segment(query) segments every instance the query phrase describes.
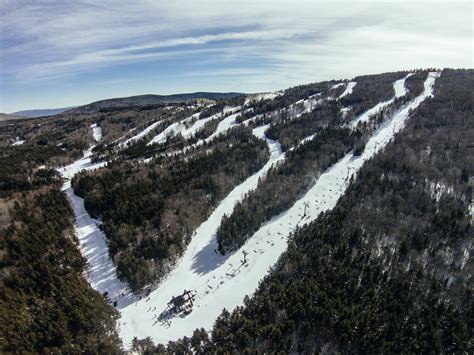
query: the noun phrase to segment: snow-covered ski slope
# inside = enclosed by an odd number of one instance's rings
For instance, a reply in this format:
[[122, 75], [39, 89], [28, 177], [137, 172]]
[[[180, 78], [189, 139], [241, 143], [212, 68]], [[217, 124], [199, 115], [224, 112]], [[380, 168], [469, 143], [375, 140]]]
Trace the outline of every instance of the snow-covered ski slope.
[[[240, 250], [230, 255], [221, 256], [214, 252], [217, 246], [215, 233], [224, 214], [230, 214], [236, 202], [240, 200], [246, 192], [256, 187], [259, 177], [265, 174], [269, 167], [284, 157], [277, 143], [267, 139], [272, 154], [269, 162], [257, 173], [235, 188], [220, 204], [206, 222], [199, 227], [177, 268], [173, 270], [165, 281], [145, 299], [140, 300], [121, 309], [120, 333], [125, 345], [129, 346], [133, 337], [143, 338], [149, 336], [155, 341], [163, 343], [185, 336], [190, 336], [195, 328], [201, 327], [210, 330], [216, 318], [224, 308], [231, 309], [243, 303], [244, 297], [253, 293], [259, 282], [286, 249], [287, 238], [296, 226], [315, 220], [320, 212], [333, 208], [347, 187], [349, 177], [357, 173], [363, 164], [381, 149], [403, 128], [411, 110], [417, 107], [423, 100], [432, 95], [434, 82], [440, 73], [431, 72], [425, 82], [423, 93], [407, 104], [392, 116], [370, 138], [362, 155], [357, 157], [348, 154], [321, 175], [312, 188], [289, 209], [263, 225], [245, 244]], [[192, 313], [185, 317], [172, 317], [165, 326], [157, 319], [164, 310], [171, 297], [182, 293], [184, 289], [195, 290], [197, 294]], [[265, 126], [254, 130], [255, 135], [264, 137]], [[246, 264], [242, 263], [242, 250], [249, 252]], [[306, 216], [304, 212], [304, 205], [307, 205]]]
[[[86, 259], [88, 263], [88, 267], [86, 279], [95, 290], [102, 294], [106, 292], [108, 299], [112, 302], [117, 301], [117, 306], [120, 307], [133, 301], [136, 297], [127, 291], [127, 285], [118, 279], [115, 266], [109, 256], [106, 236], [99, 228], [100, 222], [90, 217], [85, 208], [83, 199], [75, 195], [71, 185], [71, 180], [74, 175], [83, 170], [94, 170], [104, 166], [107, 162], [92, 163], [91, 159], [93, 146], [84, 153], [82, 158], [63, 168], [56, 169], [65, 180], [61, 190], [66, 194], [74, 213], [75, 219], [74, 230], [79, 243], [80, 252]], [[102, 137], [100, 128], [95, 124], [91, 126], [94, 137], [98, 142]]]
[[[239, 106], [235, 107], [226, 107], [223, 111], [204, 118], [200, 118], [201, 113], [197, 113], [180, 121], [174, 123], [151, 139], [147, 144], [150, 145], [156, 143], [161, 143], [165, 142], [168, 136], [173, 136], [180, 134], [185, 138], [191, 137], [199, 131], [206, 123], [217, 119], [221, 119], [226, 115], [230, 113], [239, 112], [242, 107]], [[221, 133], [230, 128], [230, 124], [235, 121], [236, 114], [235, 114], [224, 119], [218, 126], [215, 134], [208, 138], [206, 141], [212, 140], [216, 135]], [[196, 120], [188, 129], [187, 127], [187, 123], [194, 121], [192, 120]], [[205, 141], [203, 141], [198, 144], [200, 145]]]
[[128, 144], [138, 140], [144, 137], [148, 134], [162, 122], [162, 120], [159, 120], [151, 124], [137, 134], [120, 143], [119, 146], [124, 147], [126, 147]]
[[352, 122], [351, 125], [354, 129], [359, 123], [367, 122], [371, 117], [380, 112], [386, 107], [393, 103], [396, 98], [402, 97], [407, 94], [407, 90], [405, 84], [406, 79], [414, 74], [410, 72], [407, 76], [394, 82], [393, 86], [395, 93], [394, 97], [389, 100], [381, 102], [365, 112]]
[[[216, 254], [217, 244], [215, 234], [224, 214], [230, 215], [236, 203], [242, 199], [246, 193], [256, 188], [260, 178], [264, 176], [270, 167], [284, 158], [279, 143], [266, 138], [264, 133], [268, 126], [263, 126], [252, 130], [255, 136], [266, 139], [270, 152], [270, 158], [263, 168], [232, 190], [213, 212], [209, 218], [198, 228], [177, 267], [173, 270], [165, 281], [145, 299], [140, 300], [121, 310], [120, 334], [125, 344], [129, 345], [134, 336], [141, 337], [151, 336], [157, 341], [164, 342], [191, 333], [202, 322], [208, 329], [228, 301], [214, 295], [225, 275], [229, 270], [229, 265], [233, 263], [238, 266], [240, 255], [233, 255], [228, 258]], [[173, 319], [169, 328], [161, 327], [157, 318], [165, 309], [171, 297], [182, 293], [184, 288], [196, 290], [198, 293], [195, 311], [185, 318]], [[230, 125], [233, 120], [229, 119], [222, 129]], [[239, 293], [231, 304], [240, 301]]]
[[169, 135], [170, 137], [174, 136], [180, 132], [184, 131], [186, 128], [186, 124], [194, 119], [198, 119], [200, 115], [200, 112], [195, 114], [180, 121], [174, 123], [169, 126], [164, 130], [151, 139], [147, 144], [148, 145], [165, 142]]
[[[82, 253], [88, 260], [89, 270], [86, 276], [92, 287], [101, 293], [107, 292], [109, 300], [117, 302], [117, 308], [120, 312], [119, 333], [127, 348], [134, 337], [142, 338], [150, 336], [154, 341], [164, 343], [185, 336], [190, 336], [195, 328], [202, 327], [209, 330], [224, 307], [230, 310], [243, 303], [245, 296], [253, 293], [261, 280], [286, 249], [288, 237], [295, 227], [316, 219], [320, 212], [333, 208], [347, 187], [349, 177], [357, 172], [363, 164], [388, 143], [403, 127], [410, 111], [431, 95], [434, 82], [439, 73], [432, 72], [428, 75], [423, 93], [404, 106], [382, 125], [369, 140], [362, 155], [358, 157], [348, 154], [319, 177], [312, 188], [289, 209], [263, 225], [245, 244], [239, 251], [229, 255], [221, 256], [215, 252], [217, 245], [215, 234], [225, 213], [230, 216], [236, 203], [242, 199], [246, 193], [256, 188], [259, 179], [263, 177], [271, 166], [285, 159], [285, 154], [281, 151], [279, 143], [266, 138], [265, 133], [268, 125], [255, 128], [252, 133], [260, 138], [265, 139], [270, 149], [271, 157], [262, 169], [234, 188], [197, 230], [178, 265], [149, 297], [140, 299], [128, 292], [127, 285], [118, 280], [115, 267], [109, 257], [106, 238], [98, 226], [99, 222], [90, 217], [84, 207], [84, 201], [73, 193], [69, 180], [79, 171], [99, 168], [106, 163], [91, 163], [92, 148], [86, 151], [83, 158], [64, 168], [58, 169], [65, 179], [63, 188], [73, 208], [76, 219], [75, 229]], [[185, 317], [172, 317], [166, 325], [162, 325], [157, 318], [165, 309], [171, 297], [182, 293], [184, 289], [195, 290], [197, 294], [192, 313]], [[241, 108], [233, 108], [232, 114], [220, 121], [216, 131], [208, 140], [237, 125], [235, 120]], [[396, 98], [406, 93], [403, 78], [394, 84]], [[248, 252], [246, 264], [242, 263], [242, 250]], [[92, 125], [94, 135], [99, 141], [98, 126]], [[301, 144], [318, 136], [310, 134]], [[299, 111], [288, 111], [298, 116]], [[305, 104], [304, 109], [312, 109]]]
[[102, 138], [102, 131], [101, 127], [96, 124], [98, 123], [95, 123], [90, 126], [92, 129], [93, 133], [93, 137], [96, 142], [99, 142]]
[[[354, 82], [350, 81], [352, 82], [347, 83], [347, 85], [344, 91], [338, 98], [339, 99], [340, 99], [352, 93], [354, 88], [357, 84], [358, 83]], [[332, 88], [337, 88], [338, 86], [336, 85]]]

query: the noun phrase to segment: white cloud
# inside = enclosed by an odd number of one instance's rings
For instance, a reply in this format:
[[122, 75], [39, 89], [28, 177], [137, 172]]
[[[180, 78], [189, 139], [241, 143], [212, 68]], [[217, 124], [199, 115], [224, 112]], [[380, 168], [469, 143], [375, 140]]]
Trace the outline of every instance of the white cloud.
[[[47, 0], [27, 1], [0, 0], [0, 74], [3, 78], [3, 92], [11, 85], [22, 85], [43, 79], [69, 80], [78, 74], [99, 72], [123, 64], [184, 59], [196, 62], [196, 66], [178, 74], [204, 80], [214, 80], [217, 88], [235, 81], [235, 90], [241, 90], [239, 86], [253, 90], [285, 87], [303, 82], [375, 72], [427, 66], [472, 66], [472, 5], [470, 1], [395, 1], [238, 0], [224, 1], [210, 0], [200, 1], [180, 0], [169, 2], [146, 0], [84, 0], [59, 2]], [[238, 81], [239, 75], [246, 80]]]

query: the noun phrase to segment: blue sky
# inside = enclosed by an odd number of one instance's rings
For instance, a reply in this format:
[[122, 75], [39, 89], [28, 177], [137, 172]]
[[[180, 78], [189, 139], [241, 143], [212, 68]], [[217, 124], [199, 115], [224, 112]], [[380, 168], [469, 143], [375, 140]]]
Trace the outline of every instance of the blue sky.
[[0, 0], [0, 112], [12, 112], [24, 109], [61, 107], [84, 104], [100, 99], [149, 93], [163, 94], [198, 91], [229, 91], [252, 92], [277, 90], [300, 84], [335, 78], [349, 78], [362, 74], [426, 67], [472, 67], [472, 30], [473, 10], [471, 1], [335, 1], [223, 0], [219, 1], [85, 0], [58, 1], [50, 0], [23, 1], [19, 0]]

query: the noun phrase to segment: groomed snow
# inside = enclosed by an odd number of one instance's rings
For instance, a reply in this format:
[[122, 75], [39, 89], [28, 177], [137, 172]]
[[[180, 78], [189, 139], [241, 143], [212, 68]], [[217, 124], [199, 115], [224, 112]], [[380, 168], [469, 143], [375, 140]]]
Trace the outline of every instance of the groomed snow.
[[[174, 123], [167, 128], [152, 139], [148, 144], [149, 145], [155, 143], [161, 143], [165, 142], [168, 136], [174, 136], [180, 133], [184, 138], [189, 138], [193, 136], [208, 122], [217, 119], [221, 119], [225, 115], [229, 113], [239, 112], [242, 107], [238, 106], [236, 107], [225, 107], [222, 112], [217, 113], [206, 118], [198, 119], [201, 114], [197, 113], [181, 121]], [[223, 125], [219, 124], [216, 132], [222, 133], [223, 132], [231, 127], [228, 123], [228, 117], [226, 123]], [[191, 122], [193, 119], [197, 119], [189, 128], [186, 128], [186, 123]], [[234, 124], [235, 122], [235, 118], [236, 114], [234, 117]], [[199, 145], [200, 145], [204, 142], [200, 142]]]
[[395, 96], [389, 100], [381, 102], [365, 112], [354, 120], [351, 124], [351, 127], [355, 128], [359, 123], [367, 122], [370, 118], [381, 111], [386, 107], [393, 103], [395, 99], [406, 95], [408, 91], [407, 90], [405, 84], [406, 79], [412, 75], [412, 72], [405, 76], [405, 77], [394, 82], [393, 87], [395, 92]]
[[93, 133], [93, 137], [97, 143], [98, 142], [102, 139], [102, 132], [101, 127], [96, 124], [98, 123], [95, 123], [90, 126], [92, 129]]
[[[215, 238], [215, 234], [223, 216], [231, 214], [235, 204], [242, 199], [246, 193], [256, 188], [260, 178], [264, 176], [270, 167], [284, 158], [279, 143], [265, 138], [264, 133], [268, 125], [253, 129], [254, 136], [266, 139], [271, 155], [269, 160], [262, 169], [234, 188], [213, 212], [209, 218], [197, 230], [178, 265], [161, 285], [150, 294], [149, 298], [140, 300], [121, 310], [120, 334], [125, 344], [129, 345], [134, 336], [141, 337], [151, 336], [155, 341], [166, 342], [192, 332], [201, 323], [208, 328], [210, 323], [215, 319], [222, 309], [218, 299], [213, 298], [213, 292], [205, 292], [213, 288], [218, 289], [223, 276], [229, 265], [226, 261], [227, 258], [216, 254], [217, 243]], [[187, 317], [174, 319], [170, 328], [161, 327], [156, 318], [165, 308], [171, 297], [182, 293], [183, 288], [197, 290], [198, 294], [197, 309]], [[221, 128], [224, 129], [230, 125], [231, 120]], [[214, 311], [209, 308], [216, 301]], [[228, 262], [234, 261], [235, 257], [230, 256]]]
[[343, 82], [336, 84], [331, 87], [331, 90], [333, 90], [345, 85], [345, 83]]
[[[129, 346], [133, 337], [143, 338], [149, 336], [156, 342], [164, 343], [185, 336], [191, 336], [194, 329], [200, 327], [210, 330], [216, 318], [224, 308], [231, 310], [242, 303], [245, 296], [253, 293], [259, 282], [286, 249], [288, 236], [296, 226], [316, 219], [320, 212], [333, 208], [347, 187], [349, 177], [357, 172], [365, 161], [369, 159], [392, 139], [395, 133], [402, 129], [410, 111], [418, 106], [423, 100], [432, 95], [432, 86], [439, 73], [430, 73], [425, 83], [425, 91], [399, 111], [370, 138], [362, 155], [358, 157], [347, 155], [319, 177], [314, 186], [287, 211], [275, 217], [260, 228], [245, 244], [240, 250], [230, 255], [221, 256], [214, 252], [217, 247], [215, 233], [224, 214], [230, 214], [236, 202], [240, 200], [246, 192], [255, 188], [259, 178], [277, 161], [284, 158], [278, 143], [267, 140], [272, 152], [270, 160], [263, 169], [235, 188], [221, 203], [206, 222], [199, 227], [177, 268], [171, 272], [169, 276], [147, 299], [143, 299], [121, 309], [120, 333], [125, 345]], [[156, 318], [164, 311], [171, 297], [182, 293], [184, 289], [196, 290], [197, 295], [192, 314], [185, 317], [175, 317], [170, 319], [169, 326], [160, 325]], [[257, 128], [253, 133], [263, 137], [266, 126]], [[242, 250], [249, 252], [246, 265], [242, 265]], [[308, 204], [306, 217], [304, 215], [304, 205]]]
[[86, 278], [92, 287], [101, 294], [108, 293], [108, 297], [111, 302], [117, 301], [120, 308], [136, 299], [131, 293], [127, 291], [127, 285], [117, 278], [116, 269], [112, 261], [109, 256], [106, 237], [99, 227], [100, 222], [90, 217], [85, 208], [83, 199], [75, 195], [71, 185], [71, 180], [74, 175], [83, 170], [94, 170], [106, 165], [106, 162], [92, 163], [91, 159], [93, 146], [85, 152], [83, 157], [75, 162], [65, 167], [57, 169], [64, 179], [62, 190], [66, 195], [74, 212], [75, 218], [74, 230], [79, 243], [79, 248], [83, 256], [87, 259], [88, 267]]
[[357, 83], [355, 82], [349, 82], [346, 87], [344, 91], [338, 98], [339, 99], [340, 99], [352, 93], [354, 88], [355, 87]]

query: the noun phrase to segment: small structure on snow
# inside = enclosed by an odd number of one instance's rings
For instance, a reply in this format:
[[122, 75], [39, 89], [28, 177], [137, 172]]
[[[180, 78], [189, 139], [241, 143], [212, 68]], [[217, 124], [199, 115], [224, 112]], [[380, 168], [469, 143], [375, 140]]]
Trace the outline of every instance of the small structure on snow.
[[168, 302], [166, 310], [169, 314], [178, 314], [182, 312], [186, 315], [192, 312], [193, 303], [196, 296], [195, 292], [188, 290], [184, 290], [182, 294], [177, 296], [173, 296], [171, 300]]

